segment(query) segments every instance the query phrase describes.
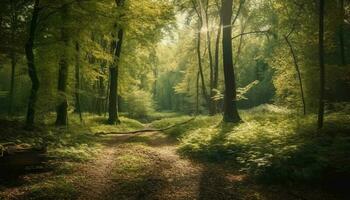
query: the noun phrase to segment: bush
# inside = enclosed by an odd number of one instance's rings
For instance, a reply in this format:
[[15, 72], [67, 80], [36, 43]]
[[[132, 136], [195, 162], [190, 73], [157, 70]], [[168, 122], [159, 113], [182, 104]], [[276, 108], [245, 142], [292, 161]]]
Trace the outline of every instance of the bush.
[[[180, 146], [179, 150], [183, 155], [204, 161], [215, 162], [224, 162], [232, 166], [238, 167], [240, 170], [262, 178], [266, 181], [291, 182], [314, 182], [325, 181], [334, 176], [346, 178], [350, 176], [350, 136], [347, 134], [350, 129], [348, 120], [350, 116], [346, 113], [335, 113], [326, 115], [325, 122], [325, 129], [321, 132], [317, 132], [316, 125], [316, 116], [312, 115], [306, 116], [299, 116], [284, 109], [280, 109], [275, 106], [265, 106], [245, 111], [241, 111], [242, 118], [246, 122], [236, 125], [221, 123], [221, 116], [208, 117], [206, 116], [199, 117], [195, 120], [183, 126], [177, 127], [168, 131], [167, 133], [180, 139]], [[154, 122], [154, 126], [166, 126], [186, 119], [182, 118], [166, 119]]]
[[128, 93], [124, 96], [125, 102], [125, 109], [128, 113], [128, 117], [140, 119], [141, 118], [145, 118], [149, 113], [154, 112], [154, 109], [152, 97], [150, 93], [140, 90], [135, 90]]

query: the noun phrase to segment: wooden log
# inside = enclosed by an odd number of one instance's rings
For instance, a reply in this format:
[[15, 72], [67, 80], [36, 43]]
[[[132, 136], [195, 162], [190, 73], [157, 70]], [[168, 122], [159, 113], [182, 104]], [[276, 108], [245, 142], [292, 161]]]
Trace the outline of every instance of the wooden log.
[[144, 129], [132, 131], [122, 132], [99, 132], [95, 133], [96, 136], [103, 135], [110, 135], [127, 134], [133, 134], [149, 132], [160, 132], [165, 131], [178, 126], [186, 124], [196, 119], [196, 117], [195, 117], [186, 121], [176, 124], [160, 129]]
[[[13, 143], [8, 143], [4, 144], [0, 144], [0, 169], [1, 171], [5, 171], [15, 169], [24, 169], [25, 167], [42, 165], [43, 164], [49, 160], [49, 157], [47, 157], [46, 152], [46, 148], [37, 149], [27, 144], [21, 144], [17, 145]], [[0, 175], [2, 174], [1, 172]]]

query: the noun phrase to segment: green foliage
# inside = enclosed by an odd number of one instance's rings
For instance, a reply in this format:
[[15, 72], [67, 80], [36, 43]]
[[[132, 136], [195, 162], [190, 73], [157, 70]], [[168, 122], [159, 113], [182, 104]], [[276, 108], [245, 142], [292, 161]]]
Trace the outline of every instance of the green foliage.
[[68, 180], [64, 177], [58, 177], [54, 179], [49, 181], [46, 181], [32, 185], [28, 188], [28, 193], [26, 193], [24, 197], [23, 195], [21, 198], [30, 200], [49, 199], [59, 199], [66, 200], [70, 199], [75, 198], [79, 195], [71, 180]]
[[[321, 133], [316, 132], [314, 124], [315, 117], [311, 115], [303, 117], [299, 116], [288, 110], [278, 107], [270, 105], [267, 105], [242, 112], [242, 117], [245, 122], [238, 125], [225, 124], [220, 122], [220, 116], [210, 117], [200, 117], [194, 121], [180, 127], [167, 131], [167, 133], [180, 139], [180, 145], [179, 150], [182, 154], [202, 160], [220, 162], [224, 161], [229, 165], [233, 166], [239, 170], [253, 174], [263, 178], [263, 180], [270, 180], [286, 182], [292, 181], [306, 181], [315, 182], [327, 179], [330, 176], [341, 174], [347, 178], [349, 175], [345, 166], [349, 166], [349, 161], [347, 158], [350, 154], [349, 150], [350, 145], [348, 136], [344, 133], [349, 130], [350, 126], [348, 122], [350, 116], [345, 113], [336, 113], [330, 114], [327, 118], [330, 128]], [[180, 122], [187, 118], [174, 118], [154, 122], [154, 126], [161, 127]], [[328, 134], [329, 136], [318, 137], [318, 134]], [[338, 162], [340, 165], [333, 164]], [[337, 127], [331, 126], [337, 124]]]
[[125, 108], [128, 112], [128, 114], [130, 117], [138, 119], [146, 117], [146, 116], [154, 111], [152, 96], [147, 92], [140, 90], [134, 90], [125, 94]]

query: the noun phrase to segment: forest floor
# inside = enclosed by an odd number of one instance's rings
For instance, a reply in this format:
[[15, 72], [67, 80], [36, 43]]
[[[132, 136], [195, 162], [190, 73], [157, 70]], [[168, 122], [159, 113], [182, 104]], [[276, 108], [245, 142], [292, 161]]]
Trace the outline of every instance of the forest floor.
[[[182, 141], [166, 132], [156, 131], [134, 134], [124, 134], [100, 136], [96, 139], [96, 144], [92, 146], [87, 146], [85, 150], [72, 148], [61, 152], [62, 158], [54, 162], [50, 168], [39, 171], [25, 173], [16, 178], [0, 183], [0, 199], [77, 199], [86, 200], [111, 199], [119, 200], [128, 199], [132, 200], [143, 199], [160, 199], [175, 200], [179, 199], [238, 200], [317, 200], [321, 199], [328, 200], [343, 199], [333, 193], [318, 187], [294, 184], [262, 183], [248, 173], [229, 163], [223, 162], [209, 162], [185, 156], [180, 150]], [[76, 158], [68, 153], [73, 151], [81, 157], [88, 148], [92, 151], [86, 156], [90, 159]], [[177, 120], [183, 121], [183, 118]], [[194, 126], [196, 122], [190, 125]]]

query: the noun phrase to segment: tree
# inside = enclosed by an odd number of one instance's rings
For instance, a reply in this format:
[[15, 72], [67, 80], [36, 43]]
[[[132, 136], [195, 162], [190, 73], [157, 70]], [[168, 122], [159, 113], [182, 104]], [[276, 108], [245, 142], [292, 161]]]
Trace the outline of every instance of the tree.
[[[117, 32], [117, 37], [115, 41], [113, 42], [112, 46], [114, 54], [114, 61], [110, 68], [110, 86], [109, 91], [110, 89], [109, 96], [109, 113], [108, 122], [109, 124], [113, 124], [120, 123], [120, 122], [118, 114], [118, 85], [119, 67], [119, 63], [122, 50], [122, 46], [124, 34], [124, 29], [120, 26], [116, 26]], [[124, 4], [124, 0], [116, 0], [116, 3], [119, 11], [122, 11]]]
[[236, 96], [236, 86], [234, 68], [233, 64], [232, 51], [232, 44], [231, 40], [232, 30], [231, 25], [233, 0], [222, 0], [222, 14], [221, 12], [223, 27], [223, 36], [222, 40], [223, 50], [223, 56], [224, 78], [225, 89], [224, 96], [224, 119], [223, 117], [224, 122], [231, 122], [236, 123], [242, 121], [238, 113], [236, 102], [237, 101]]
[[58, 86], [59, 96], [60, 94], [59, 104], [56, 109], [57, 116], [56, 119], [56, 125], [59, 126], [67, 125], [68, 117], [68, 102], [66, 93], [69, 69], [68, 52], [67, 48], [68, 48], [70, 41], [69, 37], [69, 33], [67, 29], [67, 21], [69, 9], [69, 4], [66, 3], [62, 5], [61, 14], [61, 18], [62, 24], [60, 36], [63, 44], [63, 49], [61, 57], [59, 61], [59, 67]]
[[26, 125], [29, 126], [33, 126], [34, 122], [35, 114], [35, 108], [37, 100], [37, 93], [39, 89], [40, 84], [35, 64], [35, 59], [33, 50], [34, 46], [35, 36], [37, 28], [38, 23], [37, 25], [39, 14], [40, 9], [39, 6], [40, 0], [35, 0], [32, 14], [32, 18], [30, 24], [30, 28], [29, 33], [28, 40], [25, 46], [25, 49], [28, 67], [28, 73], [31, 80], [32, 84], [31, 90], [28, 102], [28, 105], [26, 119]]
[[324, 14], [325, 4], [324, 0], [320, 0], [319, 3], [319, 53], [320, 81], [320, 89], [318, 118], [318, 127], [320, 130], [323, 126], [324, 116], [324, 111], [325, 91], [325, 73], [324, 54]]

